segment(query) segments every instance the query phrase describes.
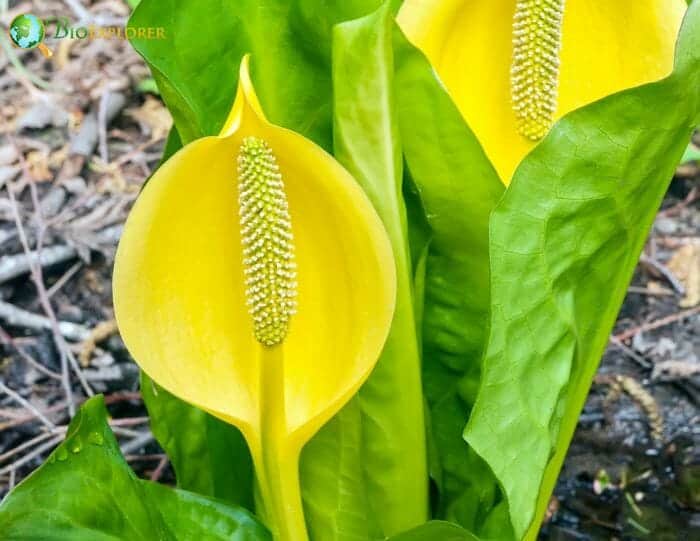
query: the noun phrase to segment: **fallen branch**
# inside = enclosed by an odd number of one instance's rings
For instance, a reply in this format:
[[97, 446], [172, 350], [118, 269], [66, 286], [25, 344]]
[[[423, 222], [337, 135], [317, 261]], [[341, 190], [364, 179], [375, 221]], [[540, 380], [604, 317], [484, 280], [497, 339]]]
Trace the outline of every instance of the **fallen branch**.
[[649, 369], [652, 367], [653, 363], [645, 358], [641, 355], [625, 344], [618, 338], [615, 336], [610, 336], [610, 344], [611, 344], [619, 349], [626, 355], [633, 360], [640, 366], [645, 369]]
[[[7, 256], [0, 258], [0, 283], [13, 279], [23, 274], [30, 272], [32, 265], [36, 262], [43, 267], [54, 265], [65, 262], [78, 256], [78, 252], [75, 247], [67, 245], [56, 245], [41, 249], [40, 254], [35, 250]], [[113, 244], [118, 241], [123, 227], [120, 225], [106, 228], [96, 234], [96, 240], [101, 243], [108, 244]]]
[[157, 466], [150, 476], [150, 480], [155, 482], [159, 481], [165, 470], [169, 462], [168, 456], [162, 457]]
[[683, 200], [668, 208], [659, 212], [659, 215], [667, 217], [674, 216], [680, 213], [681, 210], [685, 208], [696, 200], [700, 197], [700, 191], [697, 186], [693, 186], [692, 188]]
[[68, 260], [76, 256], [76, 249], [70, 246], [59, 245], [42, 249], [40, 256], [36, 251], [32, 251], [27, 254], [23, 253], [6, 256], [0, 259], [0, 283], [17, 277], [30, 271], [31, 269], [32, 260], [35, 260], [44, 267], [54, 265]]
[[[142, 397], [139, 391], [123, 391], [113, 393], [104, 397], [105, 404], [108, 405], [128, 401], [142, 401]], [[32, 414], [28, 414], [5, 422], [0, 423], [0, 431], [19, 426], [31, 421], [36, 417]], [[67, 408], [67, 402], [61, 402], [51, 406], [45, 410], [45, 414], [54, 413]]]
[[[5, 422], [0, 423], [0, 432], [5, 430], [23, 425], [35, 419], [35, 415], [30, 413], [10, 420]], [[67, 407], [67, 402], [61, 402], [50, 407], [45, 409], [44, 412], [46, 414], [55, 413]]]
[[[0, 319], [4, 320], [8, 325], [38, 330], [53, 330], [53, 325], [49, 318], [30, 312], [24, 310], [4, 301], [0, 301]], [[59, 333], [67, 339], [78, 342], [86, 340], [90, 336], [90, 331], [82, 325], [70, 322], [60, 321], [57, 324]]]
[[[99, 142], [99, 127], [98, 114], [94, 111], [90, 111], [83, 119], [80, 129], [76, 135], [71, 138], [70, 149], [70, 154], [75, 155], [79, 155], [87, 158], [91, 156]], [[126, 99], [124, 95], [120, 93], [115, 92], [110, 94], [104, 105], [104, 124], [107, 125], [119, 114], [126, 104]]]
[[651, 296], [661, 296], [659, 297], [668, 296], [673, 296], [674, 292], [670, 290], [665, 288], [659, 287], [659, 289], [653, 289], [646, 287], [632, 286], [628, 286], [628, 293], [632, 293]]
[[47, 297], [52, 298], [56, 292], [60, 290], [81, 268], [84, 264], [81, 262], [77, 262], [68, 269], [47, 291]]

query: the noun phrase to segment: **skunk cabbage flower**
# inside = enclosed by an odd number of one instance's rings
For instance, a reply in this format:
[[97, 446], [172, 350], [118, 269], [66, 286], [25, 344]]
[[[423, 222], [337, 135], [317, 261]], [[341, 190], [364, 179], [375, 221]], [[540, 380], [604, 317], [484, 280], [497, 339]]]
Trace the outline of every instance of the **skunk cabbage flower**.
[[299, 489], [298, 462], [302, 446], [355, 393], [377, 362], [392, 320], [395, 298], [395, 267], [389, 241], [379, 217], [352, 177], [331, 156], [302, 136], [267, 122], [250, 81], [247, 57], [242, 62], [236, 100], [220, 134], [191, 142], [169, 160], [152, 176], [128, 218], [116, 258], [114, 276], [114, 301], [117, 320], [127, 347], [145, 372], [166, 390], [240, 428], [253, 454], [264, 517], [276, 540], [299, 541], [307, 538]]
[[553, 122], [570, 111], [618, 91], [663, 78], [672, 71], [675, 41], [686, 6], [685, 0], [625, 0], [603, 1], [577, 0], [405, 0], [399, 14], [398, 22], [409, 39], [425, 53], [465, 119], [475, 133], [505, 184], [509, 182], [519, 162], [548, 131]]

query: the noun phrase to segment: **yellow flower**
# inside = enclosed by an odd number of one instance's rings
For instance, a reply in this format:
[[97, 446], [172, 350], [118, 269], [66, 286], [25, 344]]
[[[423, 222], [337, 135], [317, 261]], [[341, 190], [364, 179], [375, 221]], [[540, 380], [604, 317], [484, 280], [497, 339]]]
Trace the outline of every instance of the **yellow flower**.
[[615, 92], [659, 79], [671, 73], [675, 41], [686, 6], [683, 0], [405, 0], [398, 17], [399, 24], [410, 40], [426, 54], [467, 122], [476, 134], [505, 184], [509, 184], [517, 165], [547, 131], [554, 121], [573, 110]]
[[233, 108], [220, 134], [189, 143], [156, 172], [140, 196], [127, 221], [114, 266], [114, 300], [116, 315], [125, 344], [145, 372], [168, 391], [240, 428], [251, 448], [266, 520], [277, 540], [300, 541], [306, 538], [298, 476], [299, 453], [306, 442], [357, 390], [377, 361], [391, 324], [395, 299], [395, 268], [388, 238], [379, 217], [352, 177], [326, 152], [302, 136], [267, 122], [250, 81], [247, 56], [241, 64], [239, 87]]

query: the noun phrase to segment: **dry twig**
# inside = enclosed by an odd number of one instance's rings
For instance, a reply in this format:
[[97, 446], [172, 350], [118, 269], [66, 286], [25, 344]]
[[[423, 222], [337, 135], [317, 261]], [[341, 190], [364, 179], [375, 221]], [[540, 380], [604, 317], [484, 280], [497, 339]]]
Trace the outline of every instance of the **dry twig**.
[[666, 279], [668, 282], [679, 295], [685, 295], [685, 289], [683, 285], [671, 270], [657, 260], [642, 254], [639, 261], [643, 264], [653, 269]]
[[63, 440], [63, 436], [59, 435], [35, 449], [31, 452], [25, 455], [20, 459], [5, 467], [0, 470], [0, 475], [3, 475], [13, 471], [40, 456], [57, 445]]
[[44, 432], [33, 438], [24, 442], [21, 444], [0, 455], [0, 462], [4, 462], [15, 455], [48, 439], [54, 438], [58, 435], [65, 435], [65, 427], [57, 427], [56, 430]]
[[164, 455], [160, 460], [156, 468], [150, 476], [150, 480], [155, 482], [159, 481], [163, 474], [169, 462], [168, 457]]
[[127, 455], [139, 450], [154, 440], [154, 437], [150, 430], [147, 430], [142, 432], [138, 433], [134, 439], [128, 442], [121, 446], [122, 454]]
[[622, 341], [630, 339], [639, 333], [657, 329], [700, 313], [700, 306], [696, 306], [696, 307], [681, 311], [677, 313], [640, 325], [633, 327], [615, 335], [614, 336], [617, 340]]
[[639, 354], [615, 336], [610, 336], [610, 343], [619, 349], [625, 354], [637, 363], [640, 367], [647, 369], [651, 368], [652, 364], [651, 362]]
[[40, 420], [49, 430], [53, 430], [56, 428], [55, 424], [48, 419], [44, 414], [28, 401], [22, 397], [16, 392], [8, 387], [0, 380], [0, 392], [2, 392], [31, 412], [33, 416]]
[[[37, 263], [43, 267], [46, 267], [64, 262], [74, 258], [78, 256], [78, 251], [75, 246], [67, 245], [57, 245], [44, 248], [41, 251], [33, 250], [12, 255], [7, 255], [0, 258], [0, 283], [13, 279], [23, 274], [30, 272], [33, 263]], [[117, 242], [121, 234], [122, 226], [118, 225], [105, 228], [95, 233], [95, 240], [101, 244], [113, 244]]]

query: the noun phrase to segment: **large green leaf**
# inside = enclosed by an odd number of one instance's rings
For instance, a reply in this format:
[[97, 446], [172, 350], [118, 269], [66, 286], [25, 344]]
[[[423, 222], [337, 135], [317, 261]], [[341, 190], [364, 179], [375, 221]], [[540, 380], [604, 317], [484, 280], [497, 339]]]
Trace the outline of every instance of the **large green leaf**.
[[[392, 30], [393, 26], [389, 5], [385, 4], [367, 17], [336, 25], [333, 43], [334, 152], [337, 158], [352, 174], [368, 195], [387, 229], [396, 261], [397, 283], [397, 305], [391, 329], [382, 354], [371, 376], [360, 390], [351, 408], [359, 407], [359, 415], [346, 415], [333, 422], [344, 423], [343, 431], [356, 430], [357, 445], [353, 449], [342, 448], [343, 441], [337, 441], [338, 452], [344, 459], [360, 463], [361, 469], [346, 477], [335, 476], [311, 477], [307, 468], [304, 475], [306, 500], [326, 501], [326, 493], [345, 493], [355, 488], [360, 493], [350, 501], [363, 501], [364, 491], [369, 508], [363, 515], [376, 515], [382, 538], [426, 521], [428, 487], [423, 404], [420, 374], [420, 357], [416, 329], [412, 286], [413, 282], [406, 221], [406, 211], [402, 196], [402, 160], [393, 92]], [[310, 530], [325, 517], [315, 518], [313, 511], [323, 511], [325, 515], [337, 515], [340, 510], [333, 499], [324, 505], [308, 506]], [[343, 539], [348, 528], [357, 529], [355, 525], [336, 520], [335, 535], [318, 539]], [[317, 453], [317, 443], [311, 442], [304, 454], [302, 463], [317, 463]]]
[[479, 539], [466, 530], [452, 523], [439, 521], [430, 521], [425, 524], [406, 532], [397, 535], [390, 538], [389, 541], [479, 541]]
[[305, 516], [311, 541], [359, 541], [384, 539], [381, 513], [371, 510], [367, 484], [364, 474], [364, 462], [362, 452], [362, 437], [363, 417], [358, 399], [353, 399], [307, 444], [302, 453], [300, 468]]
[[198, 494], [182, 490], [176, 490], [160, 484], [142, 481], [143, 487], [150, 502], [158, 507], [165, 523], [180, 541], [273, 541], [269, 532], [246, 511], [240, 508], [236, 508], [214, 499], [205, 498]]
[[252, 509], [253, 505], [253, 483], [252, 460], [245, 441], [237, 429], [203, 411], [180, 400], [158, 385], [142, 372], [141, 381], [141, 391], [150, 416], [151, 430], [168, 455], [174, 467], [179, 487]]
[[[489, 306], [488, 225], [489, 215], [503, 193], [504, 187], [472, 131], [467, 126], [425, 57], [405, 39], [397, 28], [393, 39], [396, 52], [396, 81], [400, 135], [410, 176], [418, 192], [431, 232], [431, 240], [426, 263], [423, 323], [423, 383], [430, 410], [432, 431], [440, 468], [432, 473], [440, 489], [437, 516], [455, 521], [476, 532], [499, 496], [495, 479], [483, 462], [469, 447], [462, 436], [474, 400], [480, 377], [480, 360], [487, 334]], [[412, 221], [420, 220], [419, 216], [411, 216]]]
[[[516, 538], [522, 538], [532, 523], [542, 515], [575, 428], [578, 417], [647, 234], [675, 168], [700, 115], [700, 2], [694, 2], [688, 11], [677, 50], [676, 68], [670, 78], [619, 93], [566, 115], [520, 165], [507, 192], [492, 215], [490, 226], [491, 282], [491, 328], [480, 391], [465, 434], [468, 442], [489, 464], [505, 491]], [[534, 539], [538, 528], [534, 523], [527, 538]], [[534, 495], [540, 493], [536, 511]]]
[[122, 456], [116, 440], [107, 423], [107, 414], [102, 396], [97, 396], [86, 402], [71, 422], [64, 442], [52, 453], [47, 461], [9, 494], [0, 507], [0, 529], [3, 541], [191, 541], [195, 539], [210, 541], [272, 541], [269, 533], [247, 512], [201, 496], [137, 479]]
[[199, 137], [217, 133], [224, 121], [234, 98], [240, 61], [244, 53], [251, 53], [253, 76], [259, 98], [269, 118], [274, 122], [303, 134], [327, 149], [331, 149], [331, 31], [335, 23], [363, 15], [378, 6], [380, 0], [327, 0], [320, 6], [317, 0], [240, 0], [225, 2], [218, 0], [142, 0], [129, 21], [130, 26], [163, 26], [167, 40], [132, 39], [131, 43], [149, 64], [163, 97], [174, 119], [183, 142], [187, 143]]
[[100, 541], [128, 539], [136, 541], [171, 540], [176, 539], [165, 525], [157, 509], [150, 505], [141, 484], [121, 456], [116, 440], [108, 426], [102, 397], [96, 397], [87, 402], [72, 420], [65, 440], [50, 456], [45, 464], [11, 492], [0, 507], [0, 529], [4, 540], [91, 540]]

